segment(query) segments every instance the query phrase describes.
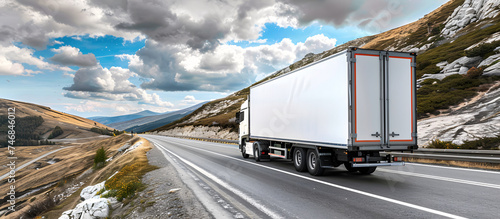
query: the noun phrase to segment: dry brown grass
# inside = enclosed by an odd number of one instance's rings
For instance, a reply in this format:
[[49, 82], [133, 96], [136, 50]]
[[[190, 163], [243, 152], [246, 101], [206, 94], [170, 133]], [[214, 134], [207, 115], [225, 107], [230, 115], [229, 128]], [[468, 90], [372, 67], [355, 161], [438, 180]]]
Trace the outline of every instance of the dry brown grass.
[[[40, 160], [39, 169], [34, 169], [34, 164], [28, 166], [16, 173], [16, 197], [19, 197], [35, 188], [37, 188], [54, 183], [64, 184], [79, 175], [93, 166], [93, 159], [98, 148], [104, 147], [107, 152], [108, 158], [117, 153], [117, 149], [124, 145], [131, 137], [127, 135], [121, 135], [119, 136], [106, 139], [63, 149]], [[16, 200], [16, 206], [23, 208], [33, 196], [40, 200], [40, 195], [30, 195], [30, 196]], [[97, 174], [97, 177], [108, 177], [113, 173], [105, 172], [108, 168], [103, 169], [91, 175]], [[0, 186], [0, 191], [6, 191], [10, 184], [4, 182]], [[50, 165], [45, 162], [53, 158], [61, 159], [57, 163]], [[9, 203], [2, 203], [1, 209], [7, 207]], [[47, 190], [54, 190], [54, 187]], [[93, 182], [92, 179], [87, 181]]]
[[420, 163], [433, 164], [456, 167], [461, 167], [477, 169], [500, 170], [500, 164], [488, 163], [471, 162], [461, 161], [441, 160], [428, 159], [416, 158], [404, 158], [405, 161], [410, 162]]
[[[48, 107], [23, 102], [4, 99], [0, 99], [0, 108], [5, 109], [12, 107], [16, 107], [16, 117], [37, 116], [41, 116], [44, 120], [43, 124], [34, 131], [37, 133], [41, 133], [41, 136], [48, 137], [53, 129], [57, 126], [60, 126], [64, 132], [62, 135], [57, 137], [56, 139], [69, 138], [81, 138], [97, 136], [97, 133], [90, 132], [90, 128], [95, 127], [113, 129], [99, 123], [94, 124], [94, 121], [73, 115], [68, 114], [53, 110]], [[8, 112], [5, 110], [0, 112], [0, 115], [4, 115]]]
[[[16, 166], [20, 166], [29, 161], [44, 154], [54, 150], [58, 149], [62, 146], [60, 145], [51, 145], [47, 146], [16, 146], [15, 149], [16, 152], [15, 156], [17, 157], [16, 162]], [[6, 173], [11, 170], [5, 165], [9, 163], [9, 159], [0, 159], [0, 175], [6, 174]], [[8, 153], [8, 148], [0, 148], [0, 154], [5, 155], [9, 154]]]
[[[84, 186], [71, 197], [66, 200], [58, 205], [50, 211], [43, 214], [46, 218], [57, 218], [61, 216], [62, 212], [74, 208], [80, 199], [79, 195], [81, 191], [81, 189], [89, 185], [93, 185], [101, 182], [108, 179], [112, 175], [116, 172], [121, 170], [127, 166], [134, 165], [133, 175], [140, 178], [146, 173], [157, 168], [157, 167], [149, 165], [146, 153], [152, 148], [148, 141], [143, 139], [139, 137], [135, 137], [130, 141], [132, 145], [136, 142], [143, 141], [143, 144], [134, 150], [125, 154], [117, 156], [104, 167], [100, 170], [96, 171], [87, 177], [88, 181]], [[115, 151], [123, 145], [118, 146], [120, 147], [114, 147], [110, 149]]]
[[[437, 27], [443, 22], [444, 22], [457, 6], [462, 4], [464, 0], [452, 0], [442, 5], [442, 6], [426, 15], [422, 18], [416, 21], [411, 23], [385, 32], [375, 35], [373, 39], [363, 46], [362, 48], [384, 50], [390, 47], [394, 47], [398, 48], [403, 47], [408, 44], [419, 43], [431, 36], [427, 34], [427, 24], [431, 24], [432, 28]], [[403, 44], [397, 45], [398, 42]]]

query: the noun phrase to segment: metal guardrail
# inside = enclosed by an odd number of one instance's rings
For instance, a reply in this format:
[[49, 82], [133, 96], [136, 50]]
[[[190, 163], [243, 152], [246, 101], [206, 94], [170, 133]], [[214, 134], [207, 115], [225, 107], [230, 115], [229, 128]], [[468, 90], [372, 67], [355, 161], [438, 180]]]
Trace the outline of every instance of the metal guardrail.
[[[411, 152], [383, 152], [380, 154], [392, 154], [392, 155], [410, 158], [430, 159], [437, 160], [462, 161], [472, 162], [489, 163], [500, 163], [500, 150], [479, 150], [457, 149], [435, 149], [421, 148]], [[238, 144], [238, 141], [232, 140], [221, 139], [205, 138], [185, 136], [179, 136], [169, 135], [168, 137], [182, 138], [187, 139], [203, 141], [220, 143], [229, 144]]]
[[500, 163], [500, 150], [479, 150], [457, 149], [431, 149], [424, 148], [413, 151], [415, 152], [386, 152], [393, 155], [398, 156], [410, 158], [430, 159], [437, 160], [462, 161], [472, 162], [489, 163]]

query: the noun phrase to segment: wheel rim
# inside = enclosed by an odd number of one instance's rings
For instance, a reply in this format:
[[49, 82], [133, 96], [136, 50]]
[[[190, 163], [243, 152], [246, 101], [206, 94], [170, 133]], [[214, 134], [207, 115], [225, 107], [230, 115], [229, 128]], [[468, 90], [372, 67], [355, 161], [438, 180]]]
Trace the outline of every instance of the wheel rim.
[[295, 162], [297, 166], [300, 166], [302, 163], [302, 154], [298, 149], [295, 153]]
[[316, 157], [315, 153], [310, 153], [309, 158], [309, 162], [311, 169], [315, 169], [316, 163]]
[[246, 146], [244, 143], [242, 146], [242, 153], [245, 154], [246, 154]]

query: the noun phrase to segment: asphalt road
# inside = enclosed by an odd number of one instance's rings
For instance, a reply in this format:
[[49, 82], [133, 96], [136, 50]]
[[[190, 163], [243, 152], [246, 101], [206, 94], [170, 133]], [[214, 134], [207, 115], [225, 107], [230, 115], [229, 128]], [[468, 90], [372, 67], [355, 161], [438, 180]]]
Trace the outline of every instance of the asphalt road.
[[343, 166], [325, 171], [324, 176], [315, 177], [305, 173], [296, 172], [291, 161], [276, 159], [271, 161], [255, 162], [251, 157], [247, 159], [242, 158], [237, 146], [152, 135], [140, 135], [152, 142], [176, 168], [184, 182], [191, 188], [207, 209], [217, 218], [498, 218], [500, 214], [500, 172], [417, 164], [408, 164], [402, 167], [379, 167], [372, 175], [363, 175], [347, 172]]

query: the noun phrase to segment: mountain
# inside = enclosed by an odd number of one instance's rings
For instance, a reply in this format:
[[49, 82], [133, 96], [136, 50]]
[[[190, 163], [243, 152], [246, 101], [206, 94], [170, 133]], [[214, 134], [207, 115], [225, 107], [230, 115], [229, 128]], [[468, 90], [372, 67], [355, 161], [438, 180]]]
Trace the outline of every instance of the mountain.
[[[158, 128], [164, 125], [168, 124], [181, 118], [192, 112], [202, 106], [205, 102], [180, 110], [166, 113], [162, 114], [154, 113], [156, 115], [145, 116], [125, 121], [111, 123], [107, 125], [119, 130], [131, 131], [138, 132], [143, 132]], [[144, 110], [142, 115], [146, 114]], [[137, 115], [136, 113], [132, 115]]]
[[[382, 33], [353, 40], [318, 54], [307, 55], [302, 59], [258, 82], [254, 85], [289, 72], [351, 47], [370, 49], [400, 51], [417, 53], [417, 104], [419, 123], [419, 145], [424, 146], [432, 139], [439, 139], [449, 141], [457, 140], [458, 143], [465, 141], [497, 136], [500, 131], [499, 119], [500, 115], [500, 108], [492, 104], [500, 101], [499, 83], [500, 79], [500, 0], [451, 0], [437, 9], [414, 22]], [[179, 120], [154, 130], [157, 134], [230, 139], [237, 140], [238, 125], [235, 121], [235, 114], [249, 93], [248, 87], [227, 97], [212, 101]]]
[[[8, 108], [16, 108], [11, 112], [15, 111], [15, 120], [16, 142], [26, 141], [30, 140], [30, 142], [47, 139], [55, 128], [57, 125], [62, 129], [63, 133], [54, 139], [71, 138], [83, 138], [99, 136], [100, 134], [90, 131], [93, 128], [108, 129], [112, 129], [100, 123], [95, 122], [91, 120], [73, 115], [53, 110], [49, 107], [18, 101], [4, 99], [0, 99], [0, 108], [5, 110], [0, 110], [0, 118], [8, 118]], [[7, 132], [7, 120], [0, 119], [1, 125], [0, 140], [4, 140]]]
[[127, 121], [144, 117], [151, 116], [159, 115], [162, 113], [158, 113], [147, 110], [136, 113], [125, 115], [111, 117], [99, 116], [93, 117], [89, 117], [88, 119], [107, 125], [109, 124], [123, 122]]

